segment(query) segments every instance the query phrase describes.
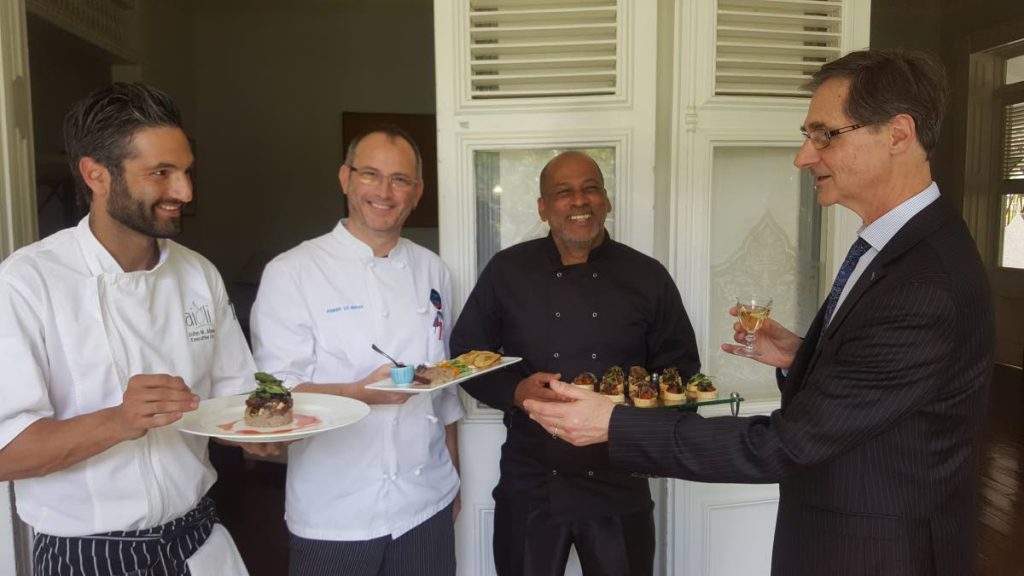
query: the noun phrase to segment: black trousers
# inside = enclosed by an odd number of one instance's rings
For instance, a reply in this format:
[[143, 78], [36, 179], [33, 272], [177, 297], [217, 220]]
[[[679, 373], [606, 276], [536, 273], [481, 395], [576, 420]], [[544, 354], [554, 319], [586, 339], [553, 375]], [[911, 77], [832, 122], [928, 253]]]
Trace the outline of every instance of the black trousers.
[[396, 539], [386, 536], [364, 541], [332, 541], [308, 539], [291, 534], [289, 576], [407, 576], [412, 575], [455, 576], [456, 566], [454, 539], [453, 504], [450, 504], [435, 515]]
[[653, 512], [649, 510], [623, 515], [562, 522], [555, 522], [541, 508], [518, 502], [497, 500], [495, 510], [493, 548], [496, 568], [498, 576], [563, 576], [571, 547], [575, 545], [584, 576], [651, 576], [653, 572], [655, 545], [655, 532]]

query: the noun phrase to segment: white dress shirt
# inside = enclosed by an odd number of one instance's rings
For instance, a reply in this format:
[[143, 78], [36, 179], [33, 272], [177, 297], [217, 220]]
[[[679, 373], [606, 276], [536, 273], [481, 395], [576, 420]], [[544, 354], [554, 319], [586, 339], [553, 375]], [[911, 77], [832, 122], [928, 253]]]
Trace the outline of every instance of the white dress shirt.
[[860, 258], [845, 285], [837, 301], [835, 311], [839, 310], [852, 288], [868, 266], [877, 255], [905, 224], [918, 213], [940, 197], [940, 193], [936, 183], [932, 182], [928, 187], [891, 210], [867, 226], [862, 227], [858, 232], [858, 236], [867, 242], [870, 246]]
[[[76, 228], [64, 230], [14, 253], [0, 265], [0, 356], [4, 361], [4, 382], [0, 387], [0, 447], [6, 446], [28, 426], [41, 418], [65, 419], [120, 405], [129, 377], [138, 374], [166, 373], [179, 376], [201, 398], [239, 393], [254, 387], [254, 365], [217, 270], [202, 256], [170, 240], [159, 240], [160, 262], [151, 270], [125, 273], [94, 236], [85, 217]], [[166, 427], [152, 430], [138, 440], [124, 442], [64, 470], [14, 482], [19, 516], [38, 531], [57, 536], [83, 536], [118, 530], [136, 530], [158, 526], [193, 509], [217, 477], [207, 458], [207, 439]]]
[[[403, 238], [385, 259], [374, 256], [369, 246], [349, 234], [342, 220], [331, 233], [306, 242], [274, 259], [265, 269], [251, 317], [254, 355], [258, 366], [284, 380], [289, 387], [302, 383], [347, 383], [361, 380], [387, 361], [370, 349], [373, 343], [403, 363], [414, 364], [447, 358], [452, 302], [449, 272], [437, 255]], [[455, 388], [413, 396], [403, 405], [372, 405], [370, 414], [358, 423], [289, 445], [286, 516], [289, 531], [303, 538], [344, 541], [367, 540], [387, 535], [397, 538], [446, 507], [458, 493], [459, 481], [445, 444], [445, 426], [459, 420], [465, 413]]]

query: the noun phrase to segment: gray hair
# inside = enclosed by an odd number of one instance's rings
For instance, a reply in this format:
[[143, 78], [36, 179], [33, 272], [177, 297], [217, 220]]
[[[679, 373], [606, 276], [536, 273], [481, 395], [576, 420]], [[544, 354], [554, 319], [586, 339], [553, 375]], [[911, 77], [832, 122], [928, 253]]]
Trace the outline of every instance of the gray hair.
[[836, 78], [849, 80], [850, 84], [846, 105], [846, 114], [858, 123], [869, 125], [884, 123], [899, 114], [907, 114], [913, 118], [918, 139], [929, 158], [937, 143], [949, 93], [944, 67], [936, 57], [926, 52], [895, 48], [891, 49], [874, 49], [852, 52], [821, 67], [803, 87], [813, 92], [827, 81]]

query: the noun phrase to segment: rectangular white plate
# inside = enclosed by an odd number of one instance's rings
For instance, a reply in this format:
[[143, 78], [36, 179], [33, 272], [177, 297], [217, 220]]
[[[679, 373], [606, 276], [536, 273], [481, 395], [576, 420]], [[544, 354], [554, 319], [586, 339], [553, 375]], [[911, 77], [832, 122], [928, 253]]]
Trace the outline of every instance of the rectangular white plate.
[[394, 384], [389, 378], [367, 385], [366, 388], [393, 392], [408, 393], [416, 393], [431, 392], [443, 389], [481, 375], [510, 365], [521, 361], [522, 357], [503, 356], [497, 363], [489, 367], [482, 369], [477, 369], [452, 380], [438, 385], [425, 385], [414, 382], [410, 385], [406, 386], [399, 386]]

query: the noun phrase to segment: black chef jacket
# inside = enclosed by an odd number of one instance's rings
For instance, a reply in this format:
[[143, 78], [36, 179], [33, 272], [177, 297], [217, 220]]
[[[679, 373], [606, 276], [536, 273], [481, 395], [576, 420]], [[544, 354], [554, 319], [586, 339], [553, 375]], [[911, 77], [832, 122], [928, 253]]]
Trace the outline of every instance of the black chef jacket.
[[588, 370], [600, 378], [608, 367], [619, 364], [626, 373], [634, 364], [655, 372], [675, 366], [685, 378], [700, 370], [700, 364], [694, 333], [674, 282], [661, 263], [606, 236], [604, 242], [590, 252], [587, 263], [564, 266], [552, 236], [519, 244], [497, 253], [481, 274], [453, 330], [450, 343], [453, 356], [472, 350], [502, 351], [503, 355], [524, 357], [521, 363], [465, 382], [463, 388], [476, 399], [504, 412], [507, 439], [501, 450], [500, 479], [493, 497], [546, 505], [552, 518], [564, 520], [625, 514], [653, 507], [646, 477], [609, 469], [606, 443], [579, 448], [553, 437], [514, 405], [514, 392], [520, 380], [535, 372], [559, 373], [565, 382]]

